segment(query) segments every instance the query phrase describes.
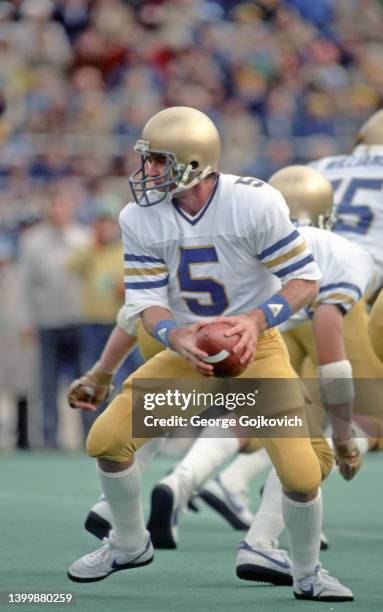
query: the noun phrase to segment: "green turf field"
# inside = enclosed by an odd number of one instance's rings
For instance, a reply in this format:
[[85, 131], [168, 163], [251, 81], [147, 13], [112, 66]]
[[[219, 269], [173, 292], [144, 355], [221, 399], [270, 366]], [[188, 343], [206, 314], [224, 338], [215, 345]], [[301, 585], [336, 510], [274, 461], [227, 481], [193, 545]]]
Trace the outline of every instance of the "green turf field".
[[[73, 592], [76, 599], [74, 605], [0, 605], [0, 610], [23, 609], [35, 610], [70, 609], [81, 612], [100, 611], [165, 611], [228, 612], [235, 611], [282, 612], [286, 610], [327, 610], [382, 612], [383, 608], [382, 552], [383, 548], [383, 464], [381, 455], [368, 455], [363, 470], [352, 483], [345, 483], [337, 475], [324, 486], [325, 526], [332, 548], [322, 554], [322, 563], [354, 590], [355, 602], [335, 604], [296, 601], [289, 587], [260, 586], [236, 579], [234, 568], [237, 544], [241, 538], [241, 532], [235, 532], [206, 506], [198, 515], [186, 513], [180, 529], [180, 545], [178, 551], [159, 551], [153, 564], [143, 568], [115, 574], [102, 582], [85, 585], [76, 584], [66, 579], [66, 568], [73, 560], [98, 546], [98, 542], [82, 529], [83, 519], [99, 492], [94, 462], [80, 454], [40, 453], [1, 454], [1, 487], [0, 494], [2, 523], [0, 591], [29, 592]], [[145, 481], [145, 499], [146, 509], [152, 484], [163, 475], [173, 460], [161, 456], [147, 471]], [[254, 486], [254, 508], [259, 499], [258, 491], [262, 478]]]

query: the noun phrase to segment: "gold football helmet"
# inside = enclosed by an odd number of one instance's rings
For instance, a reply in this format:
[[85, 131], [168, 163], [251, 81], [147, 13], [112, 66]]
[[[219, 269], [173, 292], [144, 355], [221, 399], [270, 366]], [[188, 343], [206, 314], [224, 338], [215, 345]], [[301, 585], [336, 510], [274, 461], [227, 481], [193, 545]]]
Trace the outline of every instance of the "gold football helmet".
[[[203, 113], [193, 108], [185, 107], [170, 107], [154, 115], [144, 126], [141, 137], [135, 144], [134, 149], [141, 157], [141, 167], [130, 177], [129, 181], [136, 203], [142, 206], [151, 206], [165, 200], [170, 192], [176, 193], [193, 187], [217, 169], [220, 156], [220, 138], [217, 129], [212, 121]], [[148, 176], [145, 166], [147, 160], [152, 156], [158, 156], [165, 159], [165, 165], [163, 173], [155, 178]]]
[[383, 108], [373, 114], [362, 126], [359, 131], [356, 138], [356, 146], [361, 144], [367, 146], [379, 145], [383, 145]]
[[290, 211], [290, 218], [299, 225], [311, 225], [325, 229], [331, 229], [336, 220], [334, 204], [333, 203], [333, 191], [330, 182], [321, 174], [316, 170], [307, 166], [299, 165], [293, 165], [282, 169], [272, 175], [268, 182], [275, 188], [281, 192], [285, 199]]

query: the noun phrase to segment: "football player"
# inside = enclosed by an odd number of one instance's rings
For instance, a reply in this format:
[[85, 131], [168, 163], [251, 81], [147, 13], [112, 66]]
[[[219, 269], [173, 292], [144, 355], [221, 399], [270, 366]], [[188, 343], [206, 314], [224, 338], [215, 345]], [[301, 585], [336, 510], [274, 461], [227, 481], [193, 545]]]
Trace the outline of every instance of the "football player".
[[[135, 201], [127, 206], [120, 215], [125, 253], [126, 300], [129, 316], [140, 314], [146, 330], [167, 347], [135, 372], [134, 379], [188, 378], [196, 381], [213, 374], [213, 366], [205, 360], [208, 355], [197, 347], [196, 335], [206, 320], [224, 320], [232, 326], [227, 335], [239, 334], [240, 338], [234, 348], [245, 368], [242, 378], [279, 378], [279, 383], [273, 386], [269, 405], [301, 418], [306, 435], [302, 437], [265, 438], [264, 443], [283, 485], [283, 514], [291, 544], [295, 596], [300, 599], [344, 601], [353, 599], [352, 592], [321, 569], [319, 558], [322, 506], [319, 485], [332, 466], [332, 454], [323, 437], [314, 447], [309, 437], [304, 410], [304, 395], [290, 363], [277, 326], [315, 299], [320, 271], [302, 236], [289, 219], [285, 201], [276, 190], [259, 180], [218, 173], [220, 138], [215, 126], [206, 115], [187, 106], [164, 109], [148, 121], [134, 149], [141, 155], [141, 167], [129, 179]], [[77, 582], [101, 581], [113, 572], [145, 565], [153, 560], [153, 548], [143, 520], [140, 473], [133, 454], [147, 439], [134, 437], [132, 429], [132, 377], [128, 377], [123, 390], [93, 424], [87, 440], [88, 454], [97, 458], [102, 488], [110, 506], [114, 529], [102, 548], [75, 561], [68, 570], [68, 577]], [[176, 502], [170, 490], [165, 493], [170, 506]]]

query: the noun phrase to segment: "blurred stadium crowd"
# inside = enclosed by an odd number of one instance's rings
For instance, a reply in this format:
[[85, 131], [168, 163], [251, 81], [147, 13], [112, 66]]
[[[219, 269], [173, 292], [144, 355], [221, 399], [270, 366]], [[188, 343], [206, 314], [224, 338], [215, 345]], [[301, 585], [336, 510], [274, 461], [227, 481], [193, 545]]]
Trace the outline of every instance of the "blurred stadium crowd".
[[[43, 336], [47, 329], [80, 328], [79, 362], [73, 363], [71, 375], [93, 358], [113, 322], [111, 314], [122, 300], [122, 292], [112, 277], [110, 261], [120, 256], [117, 220], [118, 211], [129, 198], [127, 177], [138, 162], [130, 150], [147, 118], [165, 106], [182, 105], [195, 106], [212, 117], [223, 137], [222, 170], [266, 179], [280, 167], [348, 150], [358, 127], [383, 103], [383, 55], [382, 36], [383, 0], [260, 0], [249, 2], [226, 0], [18, 0], [0, 4], [0, 340], [10, 350], [1, 352], [2, 389], [11, 389], [18, 404], [20, 446], [23, 442], [22, 422], [28, 376], [39, 380], [37, 351], [32, 350], [32, 364], [16, 365], [21, 353], [25, 362], [26, 346], [49, 347], [53, 341]], [[104, 326], [98, 336], [94, 329], [85, 337], [99, 337], [92, 355], [84, 355], [84, 332], [92, 325]], [[86, 275], [77, 250], [82, 245], [100, 265]], [[57, 444], [54, 421], [39, 439], [48, 446]], [[17, 346], [15, 361], [11, 361], [11, 348], [22, 331], [23, 345]], [[52, 378], [54, 359], [47, 351], [45, 367]], [[75, 293], [77, 306], [66, 310], [67, 296]], [[101, 308], [95, 313], [89, 306], [97, 293]], [[65, 346], [57, 349], [60, 360], [67, 352]], [[57, 240], [64, 227], [67, 240]], [[41, 401], [41, 392], [36, 391], [36, 405]], [[24, 384], [12, 386], [16, 377]]]

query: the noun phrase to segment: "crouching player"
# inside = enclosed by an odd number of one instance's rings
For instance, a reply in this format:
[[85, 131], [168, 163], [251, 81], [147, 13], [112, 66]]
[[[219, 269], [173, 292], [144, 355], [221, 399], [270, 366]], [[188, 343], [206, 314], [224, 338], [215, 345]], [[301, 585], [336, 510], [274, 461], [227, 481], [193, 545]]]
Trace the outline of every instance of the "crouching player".
[[[196, 347], [196, 333], [208, 318], [224, 317], [232, 327], [228, 334], [240, 334], [240, 339], [234, 349], [242, 354], [243, 378], [280, 378], [270, 403], [284, 413], [297, 414], [305, 424], [304, 398], [299, 384], [290, 384], [296, 377], [277, 326], [315, 299], [320, 271], [302, 236], [290, 221], [284, 200], [276, 190], [259, 180], [217, 173], [221, 141], [215, 126], [203, 113], [187, 107], [174, 107], [156, 114], [145, 126], [135, 149], [141, 156], [141, 168], [129, 179], [136, 202], [127, 205], [120, 216], [125, 254], [127, 306], [132, 317], [140, 313], [146, 330], [168, 347], [135, 372], [134, 379], [186, 378], [198, 380], [202, 376], [212, 374], [212, 366], [204, 361], [206, 354]], [[132, 430], [132, 380], [130, 376], [122, 391], [95, 422], [87, 439], [87, 453], [97, 458], [102, 488], [110, 506], [114, 528], [104, 547], [75, 561], [68, 570], [69, 578], [80, 583], [102, 580], [114, 572], [146, 565], [152, 561], [153, 549], [144, 521], [141, 498], [140, 472], [133, 455], [146, 440], [134, 437]], [[338, 601], [354, 599], [351, 591], [320, 569], [319, 558], [322, 505], [319, 486], [332, 465], [332, 456], [325, 441], [313, 448], [307, 429], [305, 437], [265, 438], [265, 445], [283, 486], [283, 515], [290, 539], [294, 581], [294, 593], [297, 598]]]

